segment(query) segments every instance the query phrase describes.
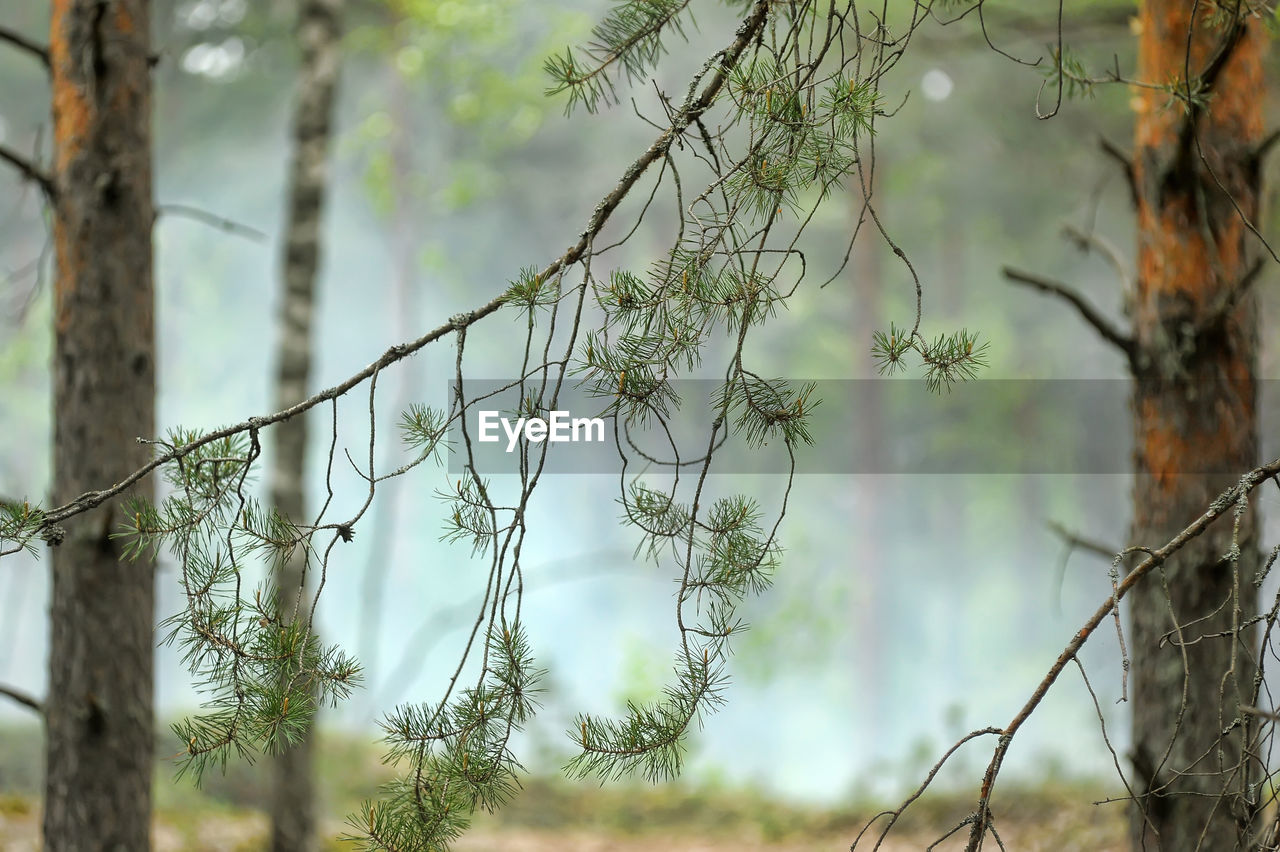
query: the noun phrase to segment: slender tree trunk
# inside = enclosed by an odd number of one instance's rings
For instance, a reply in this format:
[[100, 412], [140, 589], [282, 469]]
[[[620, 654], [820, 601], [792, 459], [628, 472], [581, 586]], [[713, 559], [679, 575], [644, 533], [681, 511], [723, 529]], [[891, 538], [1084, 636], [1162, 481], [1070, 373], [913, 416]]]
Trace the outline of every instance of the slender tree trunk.
[[[312, 324], [320, 249], [320, 233], [327, 183], [331, 118], [340, 63], [340, 0], [303, 0], [298, 29], [303, 57], [295, 112], [283, 268], [284, 290], [282, 302], [275, 406], [279, 410], [293, 405], [307, 397], [313, 344]], [[271, 848], [277, 852], [308, 852], [316, 847], [316, 824], [312, 770], [313, 730], [309, 727], [303, 737], [275, 759], [271, 806]], [[308, 522], [305, 489], [306, 418], [297, 417], [276, 426], [270, 481], [271, 500], [278, 511], [298, 524]], [[300, 547], [276, 577], [282, 618], [307, 617], [309, 605], [294, 606], [307, 588], [305, 550]]]
[[[1166, 541], [1258, 460], [1256, 408], [1257, 322], [1253, 297], [1242, 292], [1255, 244], [1242, 217], [1257, 218], [1259, 190], [1255, 149], [1262, 132], [1264, 30], [1256, 19], [1237, 28], [1210, 22], [1211, 3], [1198, 4], [1202, 13], [1192, 22], [1190, 0], [1144, 0], [1140, 10], [1139, 79], [1156, 83], [1202, 77], [1210, 88], [1207, 107], [1188, 110], [1161, 91], [1143, 90], [1138, 105], [1133, 172], [1139, 224], [1137, 293], [1134, 305], [1134, 390], [1135, 466], [1133, 542], [1150, 546]], [[1216, 524], [1132, 592], [1131, 628], [1134, 772], [1139, 803], [1132, 826], [1135, 848], [1174, 850], [1227, 850], [1247, 846], [1257, 794], [1248, 789], [1255, 767], [1240, 764], [1246, 728], [1235, 727], [1240, 704], [1251, 701], [1255, 636], [1239, 626], [1256, 612], [1257, 520], [1250, 511], [1241, 524], [1238, 561], [1225, 558], [1232, 549], [1231, 523]]]
[[[53, 225], [56, 254], [54, 388], [54, 504], [67, 503], [82, 493], [119, 480], [148, 461], [149, 449], [136, 440], [154, 433], [154, 367], [149, 42], [148, 0], [54, 0], [51, 39], [55, 163]], [[111, 537], [123, 520], [118, 498], [68, 524], [64, 541], [53, 549], [50, 670], [46, 708], [47, 733], [44, 838], [45, 850], [146, 850], [149, 844], [154, 743], [152, 705], [154, 597], [153, 566], [148, 560], [122, 561], [120, 543]], [[150, 484], [135, 487], [134, 494], [149, 494]]]

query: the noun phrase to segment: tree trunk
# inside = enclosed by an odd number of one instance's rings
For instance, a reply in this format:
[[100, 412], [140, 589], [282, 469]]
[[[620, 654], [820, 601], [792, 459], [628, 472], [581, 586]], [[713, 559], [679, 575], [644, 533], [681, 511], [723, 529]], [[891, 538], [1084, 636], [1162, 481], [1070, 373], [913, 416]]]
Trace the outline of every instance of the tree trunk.
[[[1237, 28], [1210, 22], [1208, 2], [1192, 25], [1189, 0], [1146, 0], [1140, 8], [1139, 79], [1157, 83], [1201, 77], [1209, 87], [1208, 106], [1186, 109], [1163, 91], [1144, 89], [1138, 99], [1133, 173], [1138, 214], [1138, 278], [1134, 309], [1133, 398], [1135, 445], [1132, 542], [1153, 547], [1170, 539], [1259, 459], [1256, 407], [1257, 321], [1253, 297], [1244, 292], [1254, 240], [1241, 216], [1256, 219], [1259, 191], [1255, 149], [1262, 132], [1264, 30], [1256, 19]], [[1256, 768], [1240, 764], [1245, 730], [1232, 724], [1252, 697], [1256, 636], [1239, 627], [1256, 612], [1257, 522], [1251, 511], [1242, 519], [1238, 561], [1225, 558], [1232, 549], [1231, 523], [1215, 524], [1131, 593], [1131, 623], [1134, 791], [1138, 799], [1133, 825], [1134, 848], [1173, 850], [1228, 850], [1246, 845], [1254, 821]]]
[[[275, 406], [278, 411], [296, 404], [307, 396], [311, 363], [314, 294], [320, 253], [320, 229], [326, 191], [331, 117], [340, 62], [340, 0], [305, 0], [301, 6], [298, 31], [303, 57], [294, 124], [283, 269], [284, 291], [282, 302]], [[312, 770], [313, 730], [309, 726], [302, 738], [275, 758], [271, 805], [271, 849], [275, 852], [308, 852], [316, 847], [316, 824]], [[270, 481], [271, 500], [278, 511], [297, 524], [308, 523], [305, 489], [306, 418], [297, 416], [276, 426]], [[306, 598], [305, 548], [298, 548], [276, 578], [282, 618], [305, 618], [311, 609], [305, 602], [294, 610], [300, 594]]]
[[[149, 460], [149, 448], [136, 440], [154, 433], [154, 367], [149, 46], [148, 0], [57, 0], [53, 3], [51, 37], [54, 139], [53, 226], [56, 255], [54, 388], [54, 505], [66, 503], [85, 492], [119, 481]], [[121, 546], [111, 536], [122, 522], [119, 498], [69, 523], [63, 543], [53, 549], [50, 670], [46, 708], [47, 733], [44, 838], [45, 850], [141, 850], [148, 849], [154, 748], [152, 701], [154, 599], [153, 566], [149, 560], [121, 561]], [[150, 484], [135, 486], [134, 493], [149, 494]]]

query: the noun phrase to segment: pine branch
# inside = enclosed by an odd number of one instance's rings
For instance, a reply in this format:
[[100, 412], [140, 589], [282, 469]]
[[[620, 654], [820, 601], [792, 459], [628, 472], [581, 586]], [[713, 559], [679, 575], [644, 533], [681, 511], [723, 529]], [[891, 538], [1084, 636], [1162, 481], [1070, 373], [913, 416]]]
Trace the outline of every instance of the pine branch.
[[669, 27], [674, 27], [679, 34], [684, 35], [678, 19], [692, 0], [623, 0], [592, 31], [593, 42], [583, 50], [590, 62], [581, 65], [570, 50], [562, 57], [553, 56], [546, 61], [545, 70], [558, 82], [547, 94], [556, 94], [566, 90], [571, 94], [566, 111], [579, 101], [593, 113], [600, 99], [613, 92], [614, 86], [607, 73], [619, 63], [630, 80], [643, 75], [663, 52], [662, 33]]
[[2, 684], [0, 684], [0, 696], [4, 696], [42, 716], [44, 713], [44, 708], [40, 701], [29, 694]]
[[1136, 347], [1135, 339], [1118, 329], [1081, 295], [1063, 284], [1034, 274], [1007, 267], [1003, 267], [1002, 274], [1012, 282], [1028, 286], [1039, 291], [1060, 297], [1076, 308], [1081, 317], [1088, 323], [1107, 341], [1123, 351], [1131, 360], [1134, 356]]
[[4, 42], [37, 58], [47, 71], [51, 71], [51, 63], [50, 54], [47, 48], [7, 27], [0, 25], [0, 42]]
[[[160, 455], [118, 483], [103, 490], [87, 492], [46, 514], [39, 533], [57, 536], [61, 522], [90, 510], [121, 493], [154, 470], [188, 455], [218, 440], [247, 433], [256, 434], [258, 430], [301, 414], [321, 404], [341, 397], [379, 372], [449, 334], [464, 331], [509, 303], [505, 292], [473, 310], [455, 315], [445, 323], [415, 340], [390, 347], [376, 360], [339, 384], [322, 391], [288, 408], [263, 417], [251, 417], [239, 423], [206, 434]], [[690, 97], [673, 118], [672, 123], [624, 173], [617, 186], [598, 203], [578, 241], [540, 272], [539, 277], [546, 281], [580, 261], [610, 217], [650, 165], [663, 159], [677, 139], [712, 105], [737, 61], [764, 26], [771, 0], [758, 0], [739, 28], [731, 46], [717, 55], [719, 62], [701, 93]]]
[[23, 177], [37, 184], [49, 199], [53, 200], [55, 196], [55, 188], [51, 177], [39, 169], [34, 162], [5, 146], [0, 145], [0, 160], [4, 160], [14, 167]]

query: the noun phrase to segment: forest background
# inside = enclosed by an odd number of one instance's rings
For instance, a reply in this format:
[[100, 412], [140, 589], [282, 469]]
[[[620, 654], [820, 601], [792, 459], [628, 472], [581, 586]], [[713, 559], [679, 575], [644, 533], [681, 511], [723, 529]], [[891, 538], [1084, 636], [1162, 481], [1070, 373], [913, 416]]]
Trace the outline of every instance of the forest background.
[[[771, 592], [746, 604], [753, 629], [738, 646], [728, 703], [695, 738], [686, 782], [751, 786], [786, 799], [818, 804], [902, 793], [962, 731], [1008, 717], [1109, 585], [1106, 562], [1077, 551], [1068, 562], [1050, 520], [1119, 549], [1126, 536], [1129, 489], [1124, 361], [1058, 304], [1010, 286], [1000, 273], [1008, 265], [1072, 283], [1114, 316], [1120, 308], [1114, 269], [1062, 236], [1065, 224], [1129, 251], [1133, 238], [1126, 184], [1097, 141], [1129, 142], [1133, 114], [1122, 86], [1067, 104], [1051, 122], [1034, 115], [1044, 74], [991, 53], [974, 27], [932, 28], [884, 81], [885, 102], [899, 111], [877, 137], [879, 212], [926, 282], [926, 324], [936, 332], [967, 326], [991, 342], [981, 401], [959, 423], [913, 378], [880, 395], [853, 381], [876, 379], [870, 334], [912, 312], [912, 284], [885, 244], [868, 233], [841, 277], [824, 289], [801, 290], [783, 317], [760, 331], [779, 376], [834, 381], [824, 407], [849, 417], [811, 449], [781, 536], [787, 555]], [[617, 153], [642, 149], [652, 133], [627, 100], [598, 116], [563, 116], [561, 101], [545, 97], [544, 56], [582, 37], [607, 3], [424, 0], [395, 11], [376, 3], [354, 8], [348, 24], [321, 292], [315, 387], [331, 385], [385, 349], [503, 290], [518, 270], [556, 254], [622, 165]], [[156, 160], [159, 424], [204, 429], [269, 407], [287, 123], [297, 58], [286, 4], [193, 0], [157, 3]], [[522, 750], [534, 772], [553, 772], [570, 753], [560, 731], [575, 710], [604, 714], [659, 690], [669, 667], [671, 577], [631, 557], [635, 542], [618, 523], [613, 478], [564, 474], [548, 480], [532, 512], [525, 621], [552, 687]], [[481, 574], [467, 572], [467, 548], [443, 543], [433, 475], [421, 474], [382, 495], [372, 529], [348, 547], [317, 614], [325, 637], [353, 651], [367, 667], [367, 687], [321, 724], [362, 737], [393, 703], [425, 698], [449, 667]], [[41, 493], [49, 479], [50, 252], [39, 193], [0, 171], [0, 493]], [[1107, 776], [1111, 763], [1082, 683], [1066, 678], [1027, 727], [1005, 770], [1025, 778]], [[44, 566], [19, 556], [0, 569], [0, 682], [43, 693], [47, 589]], [[38, 150], [48, 134], [46, 80], [25, 56], [0, 51], [0, 141], [17, 150]], [[1070, 41], [1095, 66], [1132, 56], [1127, 3], [1076, 4], [1077, 21], [1098, 20]], [[989, 3], [987, 15], [999, 46], [1028, 59], [1047, 53], [1053, 11]], [[400, 400], [444, 405], [451, 366], [447, 354], [426, 352], [399, 370], [383, 416]], [[709, 5], [658, 73], [656, 89], [674, 90], [729, 22], [728, 11]], [[837, 267], [862, 200], [856, 190], [823, 208], [809, 235], [818, 267]], [[1126, 730], [1114, 636], [1098, 634], [1082, 654], [1094, 678], [1110, 730]], [[173, 650], [158, 651], [157, 709], [164, 718], [192, 709], [197, 699]], [[664, 245], [670, 217], [648, 217], [620, 261], [642, 266]], [[48, 31], [46, 3], [22, 0], [6, 10], [6, 25], [28, 33]], [[510, 373], [501, 345], [478, 334], [471, 353], [495, 377]], [[993, 461], [965, 443], [981, 433], [1002, 435], [1017, 451]], [[158, 614], [180, 608], [174, 574], [160, 562]], [[1263, 328], [1275, 327], [1278, 303], [1266, 280], [1259, 287]], [[1261, 379], [1277, 378], [1275, 335], [1263, 335]], [[1263, 435], [1276, 427], [1275, 390], [1264, 380]], [[0, 703], [0, 722], [17, 730], [29, 722], [20, 708]], [[652, 89], [632, 91], [638, 112], [661, 115]], [[979, 774], [981, 755], [947, 770], [965, 784]], [[225, 230], [192, 218], [199, 209], [250, 227]], [[1259, 496], [1268, 531], [1277, 530], [1280, 499]], [[1087, 412], [1070, 402], [1098, 392], [1116, 405]], [[4, 774], [0, 786], [22, 787], [21, 773]]]

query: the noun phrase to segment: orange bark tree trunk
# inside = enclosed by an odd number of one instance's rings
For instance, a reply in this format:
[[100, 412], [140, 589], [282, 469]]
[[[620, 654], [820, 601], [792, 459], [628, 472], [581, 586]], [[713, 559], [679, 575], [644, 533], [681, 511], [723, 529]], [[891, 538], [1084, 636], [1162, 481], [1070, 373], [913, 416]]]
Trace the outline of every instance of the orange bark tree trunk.
[[[1139, 80], [1156, 84], [1173, 83], [1184, 98], [1153, 88], [1138, 89], [1133, 176], [1138, 219], [1138, 254], [1132, 361], [1135, 458], [1132, 542], [1155, 547], [1171, 538], [1259, 459], [1256, 405], [1257, 315], [1248, 287], [1255, 242], [1248, 225], [1258, 214], [1257, 146], [1262, 133], [1263, 54], [1266, 36], [1258, 20], [1234, 19], [1223, 4], [1182, 0], [1144, 0], [1140, 7]], [[1256, 637], [1243, 626], [1256, 611], [1257, 522], [1250, 512], [1243, 520], [1235, 560], [1230, 523], [1214, 525], [1131, 593], [1131, 624], [1134, 792], [1138, 799], [1133, 825], [1134, 848], [1173, 850], [1225, 850], [1247, 846], [1258, 797], [1248, 786], [1258, 775], [1243, 755], [1248, 722], [1238, 708], [1252, 701]]]
[[[154, 435], [154, 378], [149, 33], [148, 0], [55, 0], [52, 11], [51, 54], [55, 163], [50, 182], [56, 255], [54, 389], [54, 505], [66, 504], [85, 492], [118, 482], [147, 462], [150, 450], [136, 439]], [[46, 850], [119, 849], [148, 849], [154, 748], [152, 697], [154, 600], [152, 564], [148, 560], [122, 561], [120, 543], [111, 537], [122, 521], [119, 497], [68, 523], [63, 542], [52, 550], [50, 670], [46, 708], [47, 735], [44, 833]]]

